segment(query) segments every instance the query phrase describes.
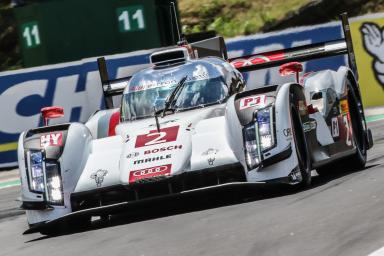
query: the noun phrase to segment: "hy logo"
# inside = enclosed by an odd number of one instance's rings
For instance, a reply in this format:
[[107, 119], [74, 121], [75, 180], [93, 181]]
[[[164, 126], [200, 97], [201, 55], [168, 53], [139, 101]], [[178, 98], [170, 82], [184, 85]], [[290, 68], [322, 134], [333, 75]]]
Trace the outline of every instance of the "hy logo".
[[95, 180], [97, 187], [101, 187], [102, 184], [104, 180], [104, 178], [107, 174], [108, 172], [109, 171], [100, 169], [98, 170], [91, 175], [90, 178]]

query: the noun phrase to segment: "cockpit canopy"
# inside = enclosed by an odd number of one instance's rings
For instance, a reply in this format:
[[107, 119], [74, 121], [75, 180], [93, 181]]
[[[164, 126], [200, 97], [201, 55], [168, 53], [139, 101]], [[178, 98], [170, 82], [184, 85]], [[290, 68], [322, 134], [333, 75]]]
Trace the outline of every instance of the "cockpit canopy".
[[209, 57], [197, 60], [190, 60], [182, 64], [165, 68], [149, 68], [139, 72], [132, 77], [123, 94], [121, 114], [124, 121], [129, 121], [154, 116], [155, 110], [159, 110], [164, 108], [166, 99], [179, 83], [186, 78], [171, 107], [176, 111], [180, 111], [222, 103], [234, 92], [234, 86], [237, 87], [240, 82], [242, 88], [243, 81], [240, 73], [235, 70], [230, 64], [218, 58]]

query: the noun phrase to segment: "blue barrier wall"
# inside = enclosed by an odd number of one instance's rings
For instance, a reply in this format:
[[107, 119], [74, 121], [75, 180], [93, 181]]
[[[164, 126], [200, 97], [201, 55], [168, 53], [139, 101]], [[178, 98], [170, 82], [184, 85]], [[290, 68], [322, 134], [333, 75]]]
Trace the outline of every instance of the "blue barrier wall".
[[[85, 122], [92, 113], [103, 106], [101, 86], [95, 58], [81, 61], [1, 73], [0, 75], [0, 167], [15, 166], [17, 159], [16, 151], [18, 137], [22, 131], [42, 125], [42, 121], [40, 117], [40, 109], [45, 106], [57, 105], [64, 107], [65, 117], [51, 123], [70, 122]], [[235, 57], [248, 54], [291, 47], [336, 39], [340, 38], [342, 34], [340, 26], [334, 22], [322, 26], [298, 28], [277, 33], [273, 33], [230, 39], [226, 41], [230, 57]], [[140, 65], [148, 63], [148, 57], [151, 51], [140, 51], [134, 53], [115, 55], [107, 58], [109, 72], [112, 78], [122, 77], [130, 73], [135, 69], [139, 69]], [[245, 75], [251, 87], [280, 82], [290, 78], [281, 78], [275, 68], [266, 70], [257, 71]], [[305, 70], [312, 71], [329, 68], [336, 69], [345, 62], [345, 57], [339, 56], [305, 63]]]

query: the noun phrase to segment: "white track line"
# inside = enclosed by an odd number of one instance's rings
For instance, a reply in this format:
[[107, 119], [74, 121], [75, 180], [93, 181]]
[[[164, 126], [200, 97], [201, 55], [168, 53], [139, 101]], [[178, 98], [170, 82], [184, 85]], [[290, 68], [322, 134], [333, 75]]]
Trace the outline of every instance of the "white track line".
[[368, 256], [384, 256], [384, 247], [381, 248], [369, 254]]

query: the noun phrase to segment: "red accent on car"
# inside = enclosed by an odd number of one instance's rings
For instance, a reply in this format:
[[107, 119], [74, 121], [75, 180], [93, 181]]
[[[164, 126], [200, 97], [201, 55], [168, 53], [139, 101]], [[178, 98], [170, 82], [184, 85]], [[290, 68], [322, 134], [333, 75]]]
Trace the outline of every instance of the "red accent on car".
[[162, 176], [166, 176], [170, 175], [171, 171], [171, 164], [168, 164], [166, 165], [151, 167], [143, 169], [130, 171], [129, 179], [129, 183], [135, 182], [142, 179], [145, 179], [153, 177]]
[[120, 122], [120, 111], [115, 111], [111, 116], [109, 121], [109, 125], [108, 136], [112, 136], [116, 135], [115, 129], [116, 127]]
[[266, 96], [264, 95], [254, 95], [256, 96], [252, 96], [241, 99], [239, 105], [239, 110], [243, 110], [248, 108], [251, 107], [260, 106], [265, 105], [266, 100]]
[[176, 141], [178, 133], [179, 127], [180, 126], [173, 126], [171, 127], [163, 128], [158, 131], [156, 130], [152, 130], [148, 132], [150, 133], [139, 135], [138, 135], [136, 139], [135, 148], [154, 145], [169, 142]]
[[63, 144], [63, 133], [61, 132], [56, 132], [58, 133], [53, 133], [41, 135], [40, 138], [40, 146], [43, 148], [49, 146], [62, 146]]
[[61, 107], [56, 106], [52, 106], [50, 107], [45, 107], [41, 109], [41, 113], [44, 120], [44, 125], [47, 126], [48, 124], [48, 120], [50, 119], [59, 118], [64, 116], [64, 109]]
[[299, 82], [299, 73], [303, 71], [303, 65], [299, 62], [291, 62], [284, 64], [280, 66], [279, 71], [282, 77], [283, 76], [287, 76], [292, 74], [296, 74], [296, 80], [298, 84]]
[[309, 72], [308, 72], [301, 76], [300, 79], [299, 83], [303, 85], [304, 85], [307, 78], [315, 72], [311, 71]]
[[314, 108], [312, 104], [311, 104], [307, 106], [308, 114], [313, 114], [319, 111], [315, 106]]
[[235, 68], [239, 68], [247, 66], [251, 66], [273, 61], [283, 60], [285, 57], [285, 55], [283, 51], [274, 51], [276, 52], [265, 53], [252, 55], [244, 57], [237, 58], [232, 60], [230, 62]]

